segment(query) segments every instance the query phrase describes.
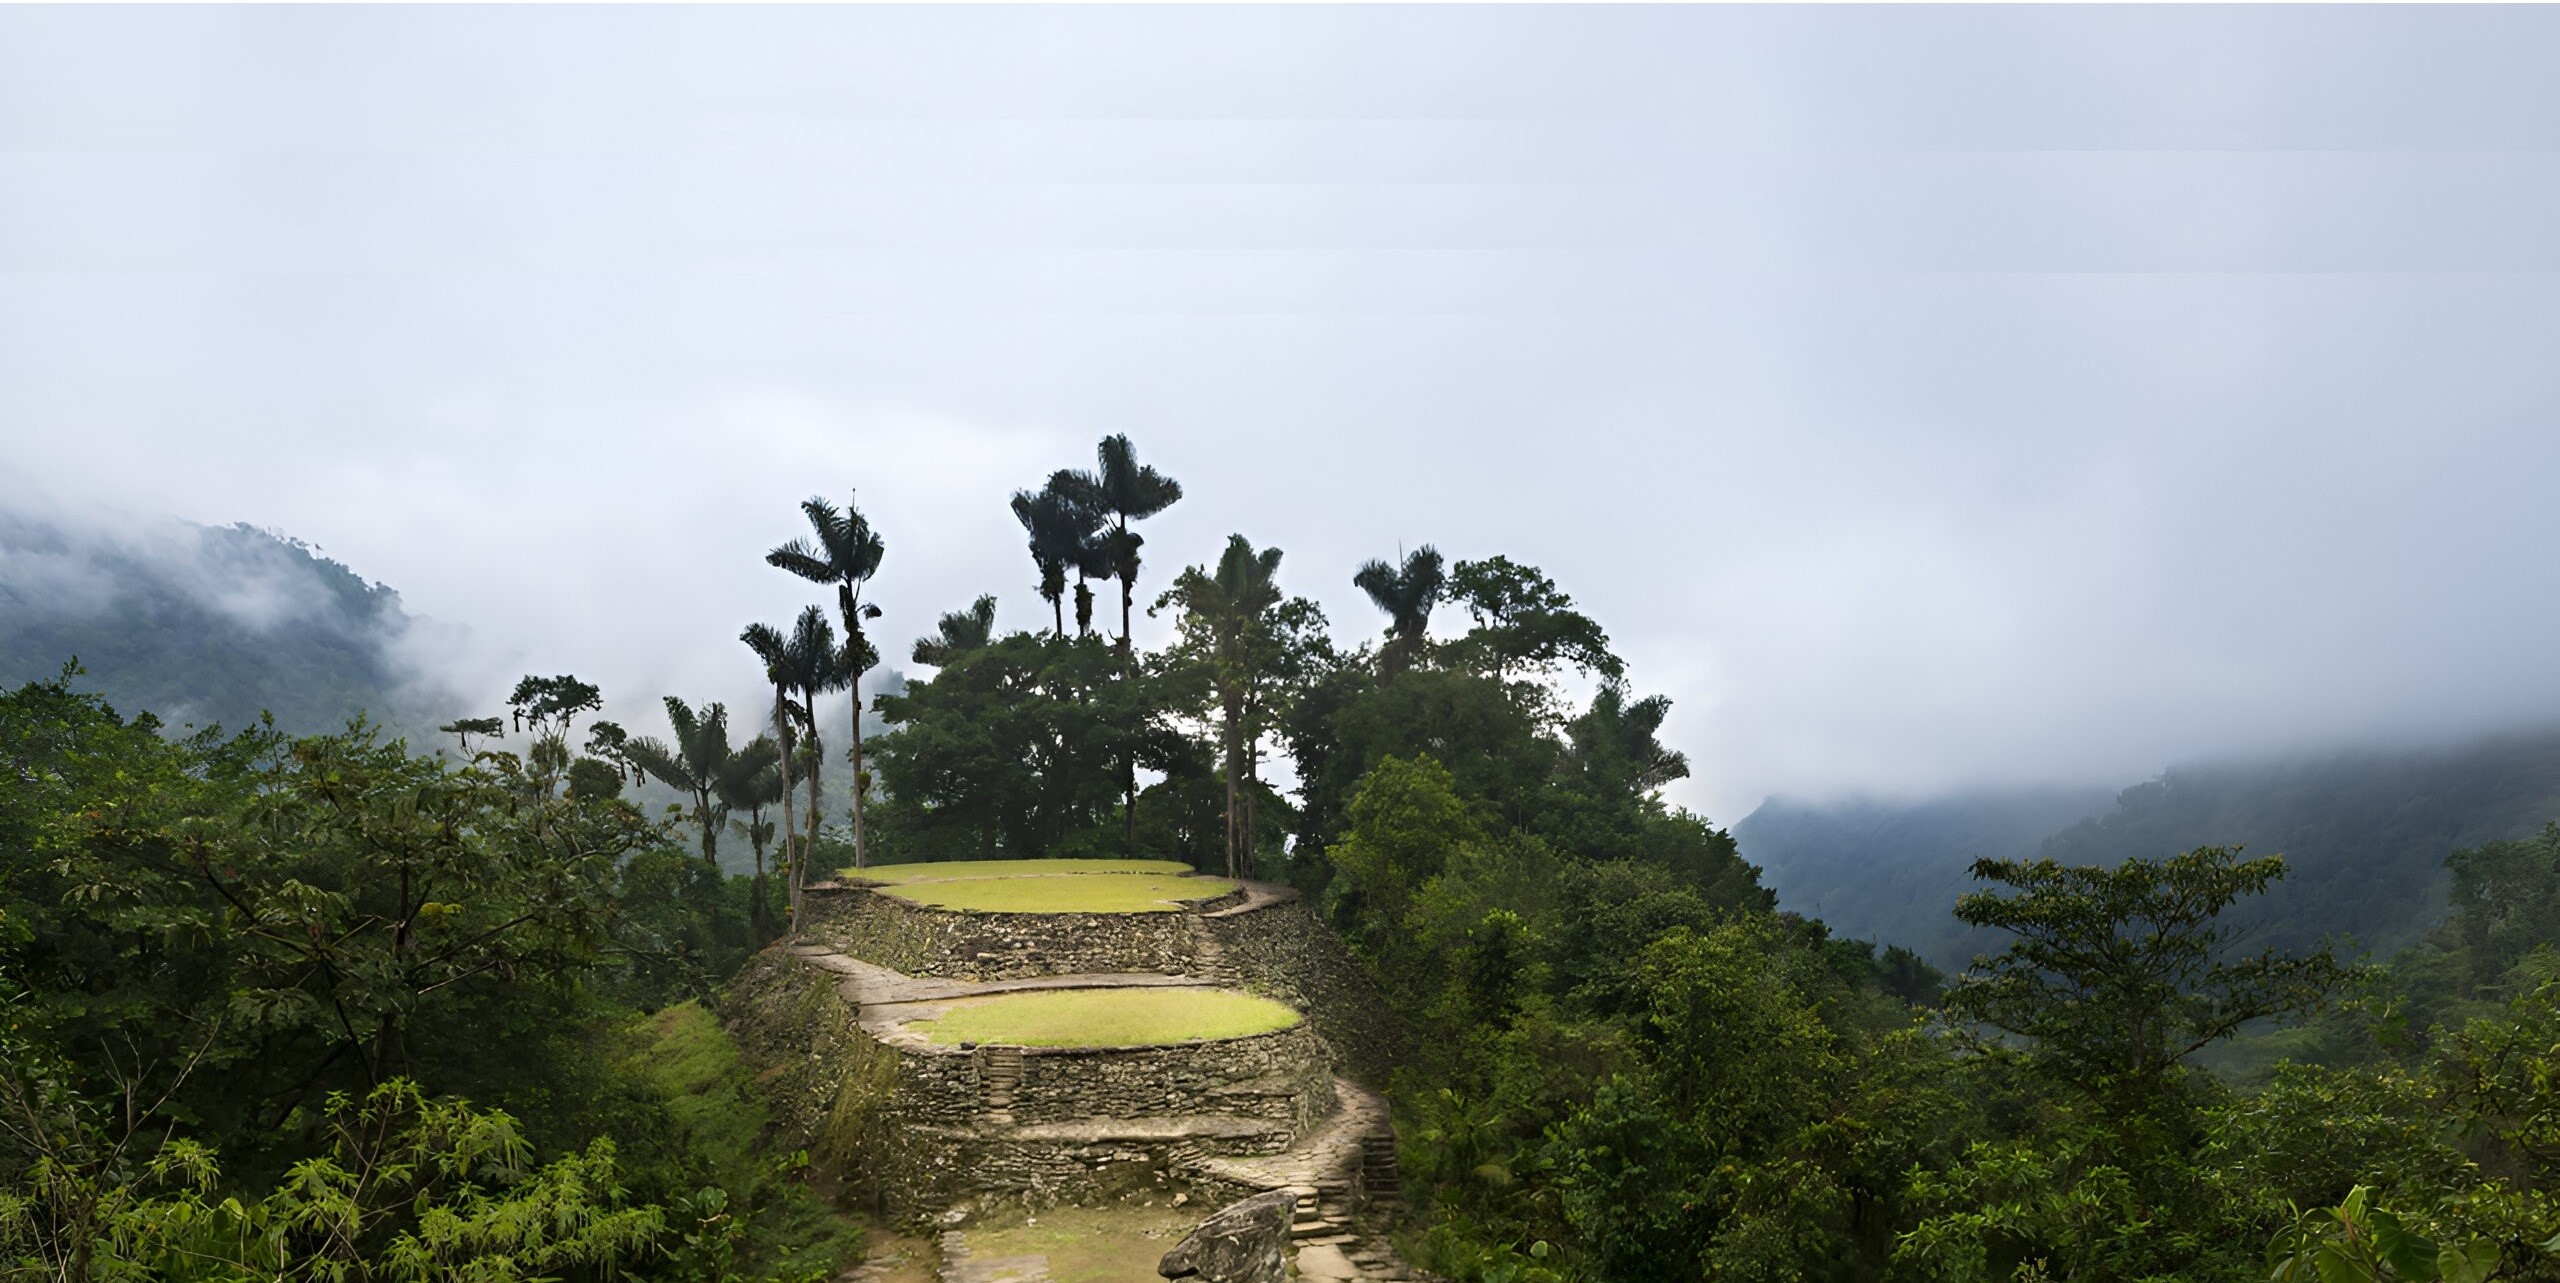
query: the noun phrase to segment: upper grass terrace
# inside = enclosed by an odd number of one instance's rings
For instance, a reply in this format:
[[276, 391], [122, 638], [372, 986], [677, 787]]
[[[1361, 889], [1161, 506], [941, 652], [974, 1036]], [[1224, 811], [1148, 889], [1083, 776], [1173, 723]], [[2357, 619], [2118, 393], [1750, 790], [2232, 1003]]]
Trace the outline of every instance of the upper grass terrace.
[[1176, 861], [1125, 859], [1020, 859], [906, 864], [841, 871], [845, 879], [873, 884], [883, 893], [929, 907], [961, 911], [1020, 913], [1147, 913], [1179, 911], [1185, 903], [1216, 898], [1237, 888], [1232, 881], [1192, 875], [1189, 866]]
[[1155, 1045], [1256, 1035], [1293, 1027], [1303, 1018], [1288, 1006], [1261, 997], [1217, 989], [1169, 988], [1100, 988], [1017, 992], [955, 1001], [936, 1017], [916, 1022], [914, 1028], [936, 1044], [953, 1045], [968, 1042], [1045, 1047], [1103, 1047]]

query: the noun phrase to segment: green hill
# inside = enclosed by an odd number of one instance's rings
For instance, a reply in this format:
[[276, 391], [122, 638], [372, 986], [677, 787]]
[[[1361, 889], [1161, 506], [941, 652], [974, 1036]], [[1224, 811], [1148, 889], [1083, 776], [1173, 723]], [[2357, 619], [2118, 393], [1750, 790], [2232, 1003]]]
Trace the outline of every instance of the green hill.
[[2286, 855], [2292, 872], [2254, 909], [2255, 942], [2289, 948], [2340, 933], [2381, 954], [2407, 944], [2444, 916], [2447, 854], [2489, 841], [2528, 836], [2560, 815], [2560, 731], [2494, 737], [2447, 749], [2339, 753], [2252, 763], [2185, 765], [2118, 793], [2111, 804], [2087, 791], [1981, 793], [1910, 803], [1858, 802], [1812, 805], [1774, 799], [1733, 827], [1744, 857], [1762, 866], [1785, 907], [1824, 918], [1838, 934], [1906, 944], [1942, 967], [1959, 968], [1983, 945], [1948, 912], [1956, 896], [1972, 887], [1966, 868], [1978, 856], [2049, 856], [2070, 863], [2107, 864], [2214, 844]]
[[2113, 790], [2085, 788], [1980, 791], [1906, 803], [1865, 799], [1826, 804], [1772, 798], [1731, 829], [1744, 858], [1760, 866], [1783, 908], [1823, 919], [1837, 935], [1904, 945], [1943, 969], [1959, 970], [1983, 944], [1949, 912], [1954, 897], [1970, 884], [1964, 871], [1975, 857], [2032, 855], [2055, 830], [2107, 809]]
[[396, 647], [412, 626], [396, 594], [296, 540], [243, 525], [203, 527], [175, 522], [134, 532], [99, 533], [0, 513], [0, 682], [10, 686], [54, 675], [75, 656], [87, 673], [81, 683], [128, 711], [151, 710], [172, 726], [213, 723], [240, 727], [270, 710], [284, 729], [304, 732], [335, 728], [361, 710], [392, 724], [414, 725], [435, 713], [435, 696], [418, 688]]

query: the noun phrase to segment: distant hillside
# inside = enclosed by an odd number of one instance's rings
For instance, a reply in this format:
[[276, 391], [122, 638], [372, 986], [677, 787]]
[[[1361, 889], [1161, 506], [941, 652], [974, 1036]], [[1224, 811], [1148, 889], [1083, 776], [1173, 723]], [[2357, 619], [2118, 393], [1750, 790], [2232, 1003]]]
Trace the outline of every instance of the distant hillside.
[[1762, 867], [1783, 908], [1823, 919], [1837, 934], [1904, 945], [1946, 970], [1960, 969], [1981, 946], [1949, 913], [1954, 897], [1970, 884], [1963, 870], [1979, 856], [2030, 856], [2051, 833], [2108, 808], [2114, 790], [2096, 787], [1975, 792], [1909, 803], [1862, 800], [1815, 805], [1774, 797], [1732, 828], [1743, 856]]
[[434, 714], [432, 697], [416, 689], [396, 647], [412, 625], [395, 593], [297, 541], [242, 525], [213, 529], [175, 522], [139, 531], [93, 532], [0, 513], [0, 682], [10, 686], [55, 675], [75, 655], [87, 673], [80, 685], [103, 692], [122, 712], [152, 711], [173, 727], [192, 722], [243, 726], [268, 709], [285, 730], [305, 732], [336, 728], [360, 710], [379, 720], [412, 725]]
[[[1763, 866], [1786, 907], [1821, 916], [1842, 934], [1907, 944], [1943, 967], [1961, 966], [1980, 946], [1947, 916], [1953, 899], [1972, 885], [1965, 868], [1978, 855], [2047, 855], [2070, 863], [2112, 863], [2215, 844], [2287, 856], [2291, 875], [2257, 907], [2258, 941], [2286, 948], [2345, 933], [2380, 954], [2409, 943], [2444, 916], [2445, 855], [2492, 840], [2526, 836], [2560, 815], [2560, 731], [2492, 738], [2457, 749], [2337, 754], [2272, 762], [2181, 766], [2073, 816], [2074, 795], [1989, 794], [1919, 803], [1808, 806], [1774, 800], [1734, 827], [1744, 855]], [[2046, 818], [2051, 824], [2040, 839], [2025, 834]]]
[[2360, 753], [2278, 763], [2173, 769], [2160, 779], [2126, 790], [2110, 813], [2061, 831], [2045, 844], [2044, 853], [2073, 863], [2115, 862], [2134, 854], [2182, 850], [2205, 844], [2245, 844], [2251, 854], [2284, 854], [2292, 873], [2265, 901], [2263, 940], [2281, 946], [2303, 945], [2325, 934], [2347, 933], [2381, 953], [2409, 943], [2444, 916], [2447, 879], [2442, 860], [2453, 851], [2495, 840], [2528, 836], [2560, 815], [2560, 731], [2487, 740], [2460, 749], [2425, 753]]

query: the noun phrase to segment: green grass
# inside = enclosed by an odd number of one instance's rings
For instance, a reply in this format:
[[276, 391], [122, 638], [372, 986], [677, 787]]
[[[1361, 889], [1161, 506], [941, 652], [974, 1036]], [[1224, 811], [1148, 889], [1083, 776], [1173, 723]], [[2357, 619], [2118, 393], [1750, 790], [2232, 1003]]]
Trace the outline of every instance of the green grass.
[[666, 1107], [697, 1153], [726, 1181], [744, 1182], [752, 1179], [755, 1147], [770, 1119], [767, 1111], [752, 1089], [736, 1045], [714, 1015], [697, 1002], [686, 1002], [660, 1011], [646, 1021], [643, 1053], [635, 1059], [640, 1070], [664, 1095]]
[[1162, 1191], [1146, 1191], [1103, 1208], [1054, 1206], [1030, 1212], [1010, 1208], [967, 1224], [969, 1250], [976, 1260], [1039, 1254], [1047, 1259], [1047, 1277], [1055, 1283], [1130, 1283], [1134, 1280], [1155, 1280], [1158, 1260], [1214, 1208], [1198, 1205], [1177, 1211]]
[[[743, 1236], [734, 1246], [740, 1271], [726, 1278], [828, 1278], [863, 1258], [864, 1227], [828, 1205], [781, 1155], [766, 1150], [771, 1116], [736, 1043], [713, 1013], [693, 1001], [664, 1009], [638, 1023], [633, 1071], [660, 1098], [672, 1135], [665, 1137], [680, 1152], [686, 1191], [708, 1185], [719, 1189]], [[671, 1208], [670, 1220], [686, 1214]]]
[[1095, 858], [1061, 858], [933, 862], [904, 864], [840, 870], [844, 878], [890, 885], [977, 878], [1035, 875], [1040, 876], [1075, 874], [1143, 874], [1176, 875], [1189, 871], [1189, 865], [1171, 860]]
[[1297, 1025], [1301, 1017], [1279, 1002], [1230, 991], [1189, 988], [1121, 988], [1023, 991], [955, 1002], [941, 1017], [909, 1026], [934, 1042], [947, 1045], [969, 1042], [1027, 1046], [1140, 1046], [1267, 1033]]
[[1120, 874], [1108, 876], [1004, 876], [914, 883], [884, 887], [881, 892], [934, 908], [977, 912], [1122, 914], [1176, 911], [1182, 902], [1215, 898], [1234, 889], [1238, 884], [1222, 879], [1144, 874]]

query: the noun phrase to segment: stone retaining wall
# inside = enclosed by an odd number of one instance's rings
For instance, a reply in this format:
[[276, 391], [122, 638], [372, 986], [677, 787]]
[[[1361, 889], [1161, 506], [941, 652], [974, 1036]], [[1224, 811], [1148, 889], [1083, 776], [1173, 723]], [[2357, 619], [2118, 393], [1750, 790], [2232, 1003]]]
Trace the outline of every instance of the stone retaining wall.
[[1339, 938], [1301, 901], [1291, 900], [1248, 912], [1202, 918], [1202, 924], [1218, 941], [1229, 972], [1241, 987], [1298, 1009], [1334, 1049], [1351, 1078], [1383, 1090], [1389, 1066], [1411, 1054], [1413, 1033], [1394, 1018], [1384, 996]]
[[[976, 979], [1005, 979], [1068, 974], [1111, 973], [1200, 974], [1198, 913], [1188, 911], [1122, 914], [1043, 914], [968, 912], [929, 908], [863, 887], [810, 888], [806, 894], [800, 935], [853, 956], [915, 976]], [[1209, 903], [1233, 902], [1233, 895]]]
[[[922, 1215], [971, 1196], [997, 1192], [1035, 1202], [1113, 1197], [1134, 1188], [1189, 1187], [1207, 1180], [1185, 1170], [1202, 1157], [1277, 1153], [1321, 1122], [1334, 1106], [1328, 1049], [1308, 1025], [1242, 1038], [1144, 1048], [899, 1049], [876, 1041], [856, 1023], [832, 973], [773, 949], [756, 959], [733, 983], [721, 1012], [770, 1099], [789, 1146], [807, 1146], [818, 1165], [895, 1216]], [[998, 1055], [1021, 1058], [1003, 1117], [990, 1117], [989, 1070]]]
[[[1292, 1137], [1311, 1127], [1333, 1107], [1327, 1052], [1304, 1024], [1286, 1030], [1252, 1037], [1144, 1048], [1006, 1048], [1021, 1057], [1020, 1077], [1010, 1092], [1009, 1112], [1016, 1126], [1092, 1120], [1224, 1115], [1275, 1122]], [[987, 1111], [988, 1068], [998, 1049], [981, 1047], [970, 1050], [896, 1050], [896, 1112], [905, 1123], [958, 1129], [979, 1128]]]

